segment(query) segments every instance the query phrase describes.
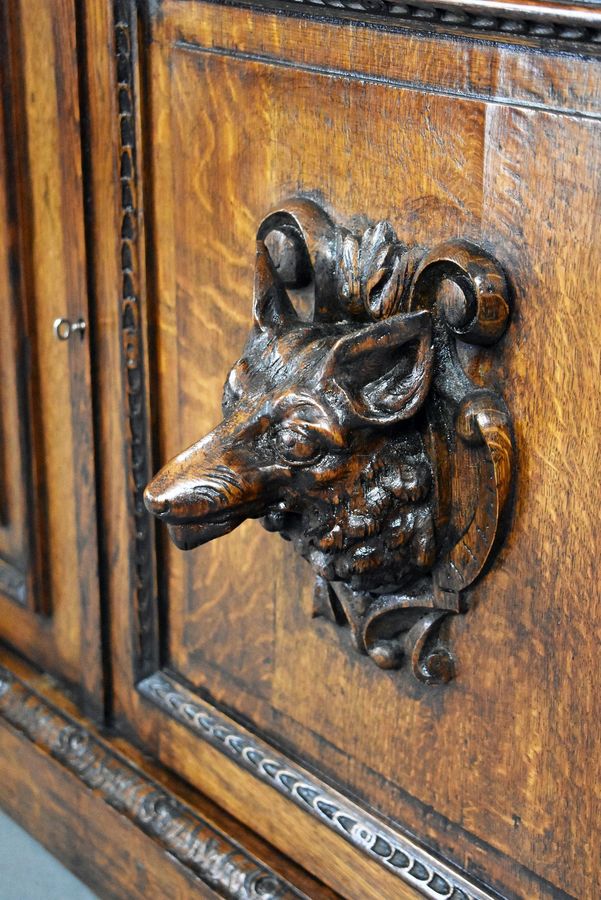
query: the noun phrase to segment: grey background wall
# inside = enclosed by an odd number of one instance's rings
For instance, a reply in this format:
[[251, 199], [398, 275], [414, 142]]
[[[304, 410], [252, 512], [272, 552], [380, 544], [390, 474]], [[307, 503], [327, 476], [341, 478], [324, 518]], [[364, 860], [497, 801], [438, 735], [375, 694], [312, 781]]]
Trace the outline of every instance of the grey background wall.
[[96, 896], [88, 888], [66, 869], [40, 845], [7, 816], [0, 812], [0, 900], [96, 900]]

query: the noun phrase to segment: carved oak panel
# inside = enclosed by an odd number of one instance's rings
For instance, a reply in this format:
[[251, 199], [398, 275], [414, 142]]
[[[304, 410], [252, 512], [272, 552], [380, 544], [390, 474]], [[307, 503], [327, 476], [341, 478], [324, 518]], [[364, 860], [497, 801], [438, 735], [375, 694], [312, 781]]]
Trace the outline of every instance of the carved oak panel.
[[[374, 44], [367, 29], [228, 7], [167, 0], [137, 20], [128, 3], [117, 4], [117, 63], [122, 183], [127, 186], [118, 227], [123, 271], [119, 341], [123, 365], [129, 538], [135, 565], [111, 571], [117, 714], [158, 757], [293, 853], [320, 853], [275, 823], [272, 804], [297, 821], [281, 797], [317, 817], [311, 794], [296, 794], [297, 780], [280, 778], [288, 754], [322, 776], [310, 789], [325, 790], [324, 780], [482, 874], [506, 893], [552, 896], [557, 884], [577, 895], [595, 863], [587, 849], [577, 871], [568, 848], [569, 805], [582, 809], [581, 839], [594, 819], [584, 770], [571, 770], [561, 735], [570, 731], [570, 711], [594, 702], [590, 681], [561, 678], [578, 643], [580, 660], [592, 667], [590, 576], [568, 562], [597, 536], [592, 482], [598, 397], [580, 360], [597, 325], [578, 298], [597, 284], [594, 252], [574, 253], [573, 232], [595, 245], [575, 210], [597, 208], [598, 110], [590, 59], [573, 65], [541, 51], [535, 58], [511, 48], [380, 31]], [[326, 213], [336, 233], [337, 295], [350, 303], [353, 315], [336, 323], [349, 345], [361, 329], [416, 329], [401, 376], [411, 377], [418, 357], [428, 369], [428, 318], [436, 347], [426, 395], [404, 422], [404, 450], [424, 479], [402, 503], [424, 505], [423, 528], [434, 525], [421, 562], [410, 545], [402, 579], [368, 584], [365, 593], [397, 598], [382, 610], [321, 582], [295, 547], [240, 516], [194, 522], [207, 494], [188, 520], [170, 523], [181, 545], [221, 534], [182, 554], [159, 524], [154, 587], [152, 526], [142, 507], [142, 485], [182, 449], [220, 428], [222, 383], [249, 336], [257, 228], [269, 209], [289, 208], [288, 198], [309, 200]], [[314, 301], [293, 232], [261, 233], [278, 277], [264, 267], [257, 294], [260, 321], [284, 288], [301, 322], [309, 323]], [[456, 289], [477, 255], [495, 267], [496, 289], [512, 309], [505, 333], [488, 347], [462, 338], [478, 297]], [[343, 381], [357, 416], [374, 406], [386, 415], [398, 413], [347, 364]], [[431, 644], [406, 643], [409, 618], [401, 595], [411, 596], [416, 622], [445, 613]], [[421, 665], [444, 646], [451, 649], [454, 678], [441, 685]], [[285, 531], [289, 511], [259, 507], [245, 512], [268, 513], [269, 525]], [[329, 792], [321, 820], [330, 832], [343, 829]], [[286, 454], [305, 452], [293, 435], [282, 437]], [[464, 394], [485, 404], [461, 417]], [[590, 420], [573, 407], [574, 394], [587, 398]], [[510, 462], [515, 472], [515, 505], [505, 473]], [[272, 765], [269, 745], [280, 747], [282, 770]], [[235, 378], [225, 402], [238, 409]], [[570, 160], [560, 150], [565, 143], [582, 149]], [[446, 455], [452, 472], [436, 477]], [[342, 838], [357, 848], [360, 830]], [[458, 585], [451, 562], [467, 575]], [[569, 620], [564, 643], [554, 635]], [[388, 657], [399, 669], [374, 666]], [[119, 473], [105, 475], [114, 489]]]
[[100, 649], [97, 631], [99, 618], [96, 520], [89, 340], [58, 341], [52, 328], [55, 318], [87, 316], [81, 148], [74, 8], [67, 0], [51, 4], [12, 0], [0, 9], [0, 38], [2, 109], [0, 116], [0, 496], [0, 637], [48, 671], [81, 685], [81, 694], [96, 712], [103, 702], [100, 693]]

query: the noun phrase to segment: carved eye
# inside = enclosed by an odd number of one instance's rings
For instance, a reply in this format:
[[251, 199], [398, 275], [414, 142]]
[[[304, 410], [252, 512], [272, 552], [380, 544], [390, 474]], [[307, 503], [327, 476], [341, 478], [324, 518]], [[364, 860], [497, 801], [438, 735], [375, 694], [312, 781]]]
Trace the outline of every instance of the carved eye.
[[303, 429], [288, 426], [280, 429], [276, 438], [276, 447], [279, 454], [289, 463], [299, 465], [308, 465], [316, 461], [322, 454], [323, 448], [318, 439]]

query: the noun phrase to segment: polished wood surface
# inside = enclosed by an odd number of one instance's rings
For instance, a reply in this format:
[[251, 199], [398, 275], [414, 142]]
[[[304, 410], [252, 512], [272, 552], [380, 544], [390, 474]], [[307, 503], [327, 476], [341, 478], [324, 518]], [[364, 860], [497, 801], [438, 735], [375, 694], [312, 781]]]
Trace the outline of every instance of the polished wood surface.
[[103, 737], [52, 680], [36, 672], [11, 654], [0, 650], [0, 750], [3, 774], [0, 784], [0, 802], [9, 814], [101, 896], [124, 899], [222, 897], [243, 900], [264, 896], [293, 900], [309, 897], [334, 900], [336, 895], [174, 776], [160, 770], [124, 739]]
[[[595, 394], [590, 355], [598, 322], [577, 298], [594, 292], [598, 262], [586, 233], [598, 216], [599, 129], [594, 117], [596, 89], [579, 91], [595, 71], [588, 60], [567, 60], [540, 53], [534, 61], [506, 48], [423, 46], [411, 76], [419, 86], [379, 82], [378, 71], [393, 80], [412, 50], [390, 61], [397, 38], [381, 35], [376, 46], [364, 31], [191, 4], [168, 3], [153, 24], [139, 118], [148, 165], [141, 171], [152, 247], [152, 284], [148, 304], [152, 338], [150, 392], [161, 463], [218, 421], [220, 387], [231, 358], [243, 345], [247, 324], [254, 230], [264, 211], [294, 192], [316, 196], [349, 227], [355, 215], [391, 220], [401, 240], [431, 244], [456, 233], [491, 246], [515, 284], [515, 314], [506, 338], [488, 364], [477, 350], [467, 351], [467, 363], [476, 378], [483, 366], [502, 388], [515, 419], [519, 471], [514, 522], [497, 562], [474, 592], [470, 619], [456, 621], [453, 640], [462, 660], [457, 680], [444, 694], [413, 688], [399, 676], [371, 672], [324, 623], [310, 620], [311, 588], [305, 565], [250, 524], [187, 557], [162, 544], [160, 561], [166, 661], [172, 670], [389, 817], [413, 829], [502, 889], [583, 894], [594, 875], [597, 860], [587, 837], [597, 819], [586, 766], [568, 768], [567, 753], [599, 752], [586, 712], [595, 704], [593, 682], [571, 675], [574, 651], [588, 672], [594, 655], [589, 563], [560, 565], [558, 560], [589, 558], [595, 543]], [[207, 777], [181, 749], [182, 733], [163, 717], [136, 714], [137, 700], [125, 698], [131, 723], [146, 740], [160, 727], [160, 755], [200, 784]], [[451, 53], [470, 75], [472, 98], [459, 95], [461, 67], [450, 65]], [[484, 54], [512, 79], [491, 78]], [[572, 745], [565, 737], [576, 715], [583, 724]], [[570, 327], [576, 305], [588, 324], [576, 332]], [[552, 623], [569, 615], [560, 641]], [[567, 88], [580, 117], [568, 117]], [[562, 480], [578, 466], [578, 482]], [[352, 70], [373, 76], [367, 81], [352, 77]], [[426, 89], [436, 81], [449, 95]], [[575, 234], [582, 235], [581, 251], [574, 253]], [[589, 414], [583, 423], [580, 410], [585, 397]], [[578, 823], [566, 810], [579, 805]]]
[[[572, 48], [578, 43], [593, 53], [601, 35], [601, 6], [597, 0], [577, 0], [573, 3], [562, 0], [517, 0], [506, 2], [502, 0], [419, 0], [409, 5], [399, 4], [391, 0], [381, 0], [375, 3], [368, 0], [359, 0], [351, 6], [341, 6], [334, 0], [324, 0], [320, 3], [319, 15], [336, 19], [399, 24], [405, 28], [431, 31], [446, 34], [457, 34], [491, 38], [497, 41], [535, 47], [552, 40]], [[269, 9], [284, 9], [292, 14], [310, 5], [313, 0], [258, 0], [260, 5]], [[246, 4], [251, 5], [250, 0], [241, 0]]]
[[[101, 662], [94, 465], [89, 337], [59, 343], [52, 330], [56, 317], [87, 318], [87, 287], [75, 8], [71, 2], [13, 2], [2, 7], [3, 149], [1, 173], [3, 252], [7, 252], [2, 310], [2, 475], [4, 512], [0, 556], [16, 559], [27, 580], [26, 605], [0, 595], [0, 635], [49, 671], [61, 675], [79, 689], [89, 711], [103, 709]], [[16, 551], [13, 536], [20, 535], [25, 545]]]
[[[1, 393], [0, 424], [1, 441], [0, 446], [0, 581], [2, 593], [14, 600], [35, 610], [35, 592], [33, 588], [33, 570], [28, 572], [35, 524], [35, 510], [28, 511], [32, 476], [26, 463], [25, 449], [29, 438], [27, 426], [27, 407], [29, 398], [18, 372], [26, 365], [22, 355], [23, 316], [16, 297], [19, 286], [11, 269], [11, 260], [20, 258], [15, 231], [11, 224], [11, 204], [14, 217], [16, 197], [10, 197], [7, 134], [9, 124], [6, 114], [0, 122], [0, 157], [3, 163], [3, 176], [0, 180], [0, 238], [1, 290], [5, 299], [0, 308], [0, 389]], [[3, 86], [4, 111], [9, 108], [8, 101], [10, 86], [5, 76]], [[6, 42], [7, 28], [4, 33]]]
[[[591, 37], [509, 35], [498, 28], [490, 39], [437, 24], [433, 31], [328, 11], [322, 18], [298, 3], [290, 12], [185, 1], [11, 2], [3, 6], [3, 99], [0, 200], [0, 282], [11, 303], [1, 306], [0, 557], [44, 586], [19, 598], [0, 597], [0, 637], [42, 669], [81, 689], [71, 695], [10, 657], [0, 700], [0, 801], [71, 865], [87, 856], [83, 874], [102, 896], [211, 896], [206, 857], [193, 872], [176, 834], [191, 835], [194, 816], [234, 840], [308, 897], [388, 898], [439, 895], [597, 899], [599, 872], [598, 718], [599, 324], [594, 305], [599, 277], [601, 65]], [[309, 196], [352, 233], [388, 219], [402, 243], [427, 248], [459, 236], [487, 249], [509, 276], [513, 310], [507, 333], [494, 348], [461, 347], [460, 362], [475, 384], [493, 387], [504, 397], [514, 424], [517, 474], [506, 540], [483, 578], [469, 591], [469, 614], [454, 616], [448, 634], [458, 661], [455, 680], [445, 685], [420, 685], [406, 672], [382, 671], [353, 651], [347, 631], [314, 617], [312, 570], [290, 547], [251, 522], [185, 556], [169, 544], [142, 507], [143, 488], [163, 463], [218, 423], [222, 382], [248, 335], [256, 229], [266, 211], [293, 195]], [[150, 811], [110, 787], [143, 772], [140, 798], [157, 783], [188, 804], [184, 819]], [[83, 726], [95, 761], [105, 760], [108, 777], [93, 788], [79, 748], [64, 748], [59, 735]], [[57, 315], [89, 320], [84, 341], [58, 343], [51, 332]], [[80, 700], [117, 735], [109, 741], [79, 716]], [[32, 376], [23, 388], [19, 336], [25, 321]], [[594, 5], [575, 5], [578, 15], [595, 23]], [[568, 6], [550, 3], [566, 22]]]

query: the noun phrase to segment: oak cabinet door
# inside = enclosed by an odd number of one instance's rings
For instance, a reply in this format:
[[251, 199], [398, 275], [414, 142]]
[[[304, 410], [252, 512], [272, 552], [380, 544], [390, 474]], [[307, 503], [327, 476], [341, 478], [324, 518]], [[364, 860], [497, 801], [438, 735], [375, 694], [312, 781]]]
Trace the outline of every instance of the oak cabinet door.
[[63, 317], [62, 337], [69, 322], [87, 321], [86, 260], [84, 242], [82, 169], [74, 5], [69, 3], [8, 2], [1, 11], [3, 108], [0, 124], [0, 397], [0, 636], [45, 669], [82, 688], [88, 708], [101, 708], [100, 645], [89, 344], [89, 334], [76, 329], [68, 340], [59, 340], [52, 325]]
[[[106, 246], [118, 238], [120, 306], [109, 314], [119, 339], [105, 329], [105, 395], [120, 387], [103, 412], [107, 454], [125, 452], [129, 468], [102, 470], [107, 493], [130, 509], [128, 519], [107, 524], [116, 721], [156, 756], [348, 897], [489, 896], [482, 883], [511, 897], [593, 896], [595, 807], [590, 762], [600, 752], [595, 721], [597, 656], [591, 623], [598, 614], [598, 487], [595, 473], [600, 394], [591, 375], [599, 338], [593, 303], [600, 262], [593, 235], [600, 216], [599, 62], [519, 47], [302, 18], [211, 3], [166, 1], [159, 4], [115, 4], [113, 107], [97, 99], [94, 150], [102, 161], [102, 134], [112, 127], [121, 189]], [[226, 372], [240, 355], [250, 327], [256, 231], [267, 212], [290, 197], [309, 197], [349, 230], [387, 219], [404, 246], [432, 247], [459, 237], [490, 249], [510, 279], [513, 311], [507, 334], [494, 348], [466, 350], [464, 364], [475, 381], [502, 391], [513, 420], [518, 467], [513, 511], [504, 544], [470, 594], [469, 609], [448, 626], [458, 670], [448, 684], [426, 684], [405, 670], [381, 669], [354, 648], [351, 629], [314, 615], [314, 575], [292, 546], [251, 521], [185, 554], [144, 514], [142, 488], [160, 466], [217, 425]]]

